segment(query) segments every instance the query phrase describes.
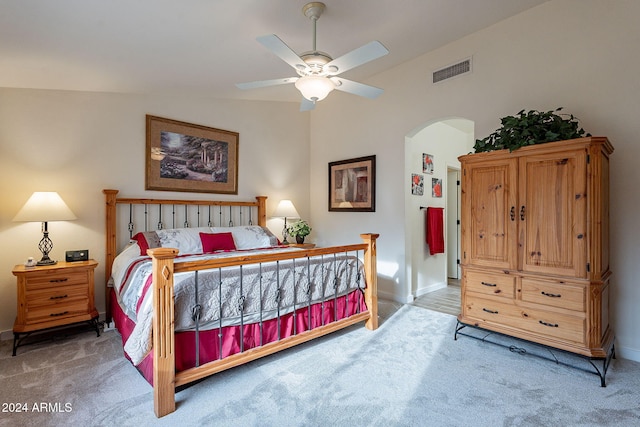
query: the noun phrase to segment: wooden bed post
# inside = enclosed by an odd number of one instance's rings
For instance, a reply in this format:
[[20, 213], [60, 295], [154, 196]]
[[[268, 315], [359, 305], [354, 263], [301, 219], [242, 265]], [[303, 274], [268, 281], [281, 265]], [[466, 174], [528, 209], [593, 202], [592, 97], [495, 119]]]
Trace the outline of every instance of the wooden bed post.
[[256, 198], [258, 205], [258, 225], [264, 227], [266, 227], [266, 201], [267, 197], [265, 196], [256, 196]]
[[377, 253], [376, 240], [379, 236], [379, 234], [368, 233], [366, 234], [361, 234], [360, 236], [368, 246], [364, 255], [364, 264], [367, 287], [365, 289], [365, 301], [370, 314], [369, 318], [365, 324], [366, 328], [370, 330], [374, 330], [378, 328], [378, 309], [377, 286]]
[[154, 396], [154, 410], [157, 417], [161, 417], [175, 411], [175, 359], [174, 336], [174, 283], [173, 279], [174, 267], [174, 259], [178, 253], [178, 249], [168, 248], [156, 248], [146, 251], [152, 259], [154, 273], [152, 282], [154, 307], [153, 320], [153, 374]]
[[107, 324], [111, 322], [112, 313], [111, 312], [110, 295], [108, 283], [110, 279], [112, 267], [116, 254], [117, 249], [116, 246], [116, 199], [118, 190], [107, 189], [103, 189], [106, 199], [106, 241], [105, 264], [105, 319]]

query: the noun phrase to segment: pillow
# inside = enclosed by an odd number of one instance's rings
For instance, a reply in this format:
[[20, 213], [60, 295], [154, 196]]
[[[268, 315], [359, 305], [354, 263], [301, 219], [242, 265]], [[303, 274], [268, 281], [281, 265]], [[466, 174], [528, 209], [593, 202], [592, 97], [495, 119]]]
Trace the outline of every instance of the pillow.
[[182, 228], [157, 230], [156, 232], [160, 240], [161, 247], [166, 248], [174, 248], [178, 249], [181, 255], [188, 254], [199, 254], [203, 253], [202, 243], [199, 234], [201, 232], [211, 232], [210, 227], [196, 227], [192, 228]]
[[278, 244], [278, 239], [267, 228], [259, 226], [238, 226], [234, 227], [212, 227], [211, 229], [214, 233], [227, 232], [231, 232], [237, 249], [242, 250], [262, 248], [277, 246]]
[[199, 233], [204, 253], [207, 253], [224, 250], [236, 250], [235, 243], [231, 232], [221, 233], [205, 233], [201, 232]]
[[119, 287], [123, 279], [128, 268], [133, 260], [142, 256], [146, 256], [146, 250], [144, 255], [141, 254], [141, 250], [138, 243], [132, 240], [125, 248], [125, 249], [116, 256], [112, 265], [111, 276], [115, 285]]
[[136, 242], [140, 249], [140, 255], [145, 256], [147, 255], [147, 249], [149, 249], [161, 247], [161, 242], [158, 235], [155, 231], [148, 231], [144, 232], [140, 232], [136, 234], [131, 238], [131, 242]]

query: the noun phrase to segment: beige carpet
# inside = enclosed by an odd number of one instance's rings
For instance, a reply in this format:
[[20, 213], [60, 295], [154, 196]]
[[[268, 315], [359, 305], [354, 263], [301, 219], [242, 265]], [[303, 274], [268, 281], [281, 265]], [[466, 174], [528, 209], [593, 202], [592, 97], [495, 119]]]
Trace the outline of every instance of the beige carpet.
[[[360, 325], [284, 352], [211, 377], [177, 393], [177, 411], [159, 420], [154, 417], [152, 389], [123, 356], [117, 332], [110, 331], [97, 338], [91, 332], [52, 343], [20, 348], [17, 357], [11, 357], [11, 342], [2, 342], [0, 348], [0, 401], [3, 405], [0, 426], [386, 426], [638, 426], [640, 418], [640, 363], [619, 359], [613, 360], [607, 378], [607, 388], [601, 388], [597, 375], [465, 337], [453, 340], [455, 317], [405, 304], [391, 315], [377, 331], [369, 331]], [[24, 412], [16, 412], [9, 404], [24, 404]]]

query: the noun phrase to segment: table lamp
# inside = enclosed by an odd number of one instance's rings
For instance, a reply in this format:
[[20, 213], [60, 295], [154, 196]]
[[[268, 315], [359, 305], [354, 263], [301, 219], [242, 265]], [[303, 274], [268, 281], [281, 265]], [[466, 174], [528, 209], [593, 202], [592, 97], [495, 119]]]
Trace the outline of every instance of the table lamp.
[[287, 240], [287, 218], [300, 218], [298, 213], [291, 200], [281, 200], [272, 216], [278, 218], [284, 218], [283, 239], [282, 244], [288, 245], [289, 243]]
[[59, 221], [74, 220], [77, 218], [58, 194], [57, 192], [34, 192], [14, 218], [13, 221], [31, 222], [42, 222], [42, 228], [43, 236], [38, 246], [43, 255], [41, 260], [35, 264], [40, 266], [47, 265], [54, 265], [57, 261], [49, 259], [49, 255], [54, 245], [48, 236], [48, 222], [53, 221]]

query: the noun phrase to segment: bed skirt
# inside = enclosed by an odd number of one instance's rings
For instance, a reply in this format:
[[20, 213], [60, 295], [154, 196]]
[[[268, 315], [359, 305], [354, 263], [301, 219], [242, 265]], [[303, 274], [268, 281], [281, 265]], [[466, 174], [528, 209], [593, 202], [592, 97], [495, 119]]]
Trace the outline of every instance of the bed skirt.
[[[324, 302], [302, 307], [298, 309], [293, 313], [284, 314], [279, 318], [262, 321], [262, 328], [260, 323], [246, 324], [242, 326], [230, 326], [222, 327], [222, 346], [219, 335], [220, 329], [203, 330], [199, 331], [199, 365], [235, 354], [333, 322], [367, 310], [363, 292], [357, 289], [347, 295], [333, 299]], [[175, 343], [176, 373], [196, 366], [196, 331], [186, 331], [175, 333]], [[111, 289], [111, 303], [113, 318], [116, 328], [121, 334], [123, 345], [127, 341], [135, 326], [135, 322], [125, 315], [117, 301], [116, 293]], [[153, 349], [136, 367], [146, 380], [153, 386]], [[125, 357], [130, 360], [128, 356], [125, 351]]]

